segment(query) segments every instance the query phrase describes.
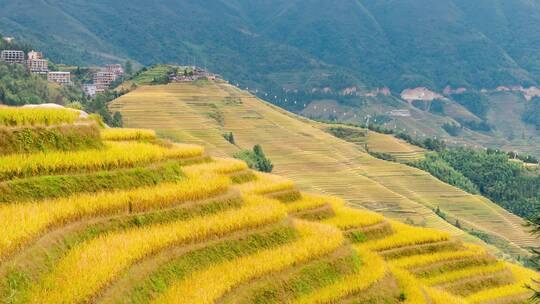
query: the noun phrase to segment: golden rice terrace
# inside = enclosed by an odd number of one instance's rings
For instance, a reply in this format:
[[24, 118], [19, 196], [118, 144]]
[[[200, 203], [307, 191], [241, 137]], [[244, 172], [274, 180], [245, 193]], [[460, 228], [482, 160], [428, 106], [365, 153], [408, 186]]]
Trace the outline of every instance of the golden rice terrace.
[[[244, 91], [222, 82], [207, 82], [144, 86], [113, 101], [111, 109], [122, 113], [127, 126], [135, 128], [147, 128], [156, 130], [157, 134], [175, 141], [201, 145], [217, 156], [231, 157], [240, 149], [250, 149], [256, 144], [260, 144], [274, 164], [274, 173], [294, 180], [300, 190], [341, 197], [351, 206], [375, 211], [395, 220], [445, 231], [467, 242], [483, 243], [453, 225], [458, 221], [464, 229], [478, 231], [489, 237], [492, 245], [490, 252], [507, 256], [527, 256], [531, 247], [537, 247], [538, 242], [523, 225], [523, 220], [483, 197], [470, 194], [440, 181], [424, 171], [398, 163], [385, 161], [370, 156], [365, 150], [390, 154], [400, 161], [419, 159], [423, 157], [422, 149], [410, 145], [391, 136], [376, 133], [353, 127], [323, 124], [297, 116], [265, 102]], [[230, 132], [234, 134], [235, 144], [229, 143], [222, 135]], [[446, 214], [446, 220], [441, 218], [433, 211], [438, 208]]]
[[466, 243], [446, 232], [407, 225], [367, 210], [349, 208], [340, 198], [301, 191], [293, 181], [279, 176], [252, 172], [245, 163], [233, 159], [214, 157], [200, 146], [167, 142], [158, 138], [153, 131], [133, 129], [102, 129], [90, 119], [59, 119], [57, 125], [49, 124], [47, 118], [35, 117], [30, 124], [23, 121], [1, 127], [4, 135], [25, 131], [37, 142], [52, 135], [73, 140], [71, 131], [79, 133], [70, 150], [52, 145], [28, 147], [29, 152], [6, 153], [0, 156], [0, 287], [0, 303], [415, 303], [524, 303], [531, 293], [523, 286], [540, 277], [536, 272], [496, 259], [484, 247]]

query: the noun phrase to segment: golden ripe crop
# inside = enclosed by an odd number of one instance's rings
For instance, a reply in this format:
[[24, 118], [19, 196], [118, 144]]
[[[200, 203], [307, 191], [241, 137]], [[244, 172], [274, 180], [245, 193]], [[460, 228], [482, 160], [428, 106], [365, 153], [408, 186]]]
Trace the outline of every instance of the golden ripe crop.
[[471, 257], [481, 256], [486, 254], [485, 248], [475, 245], [469, 244], [465, 244], [468, 250], [458, 251], [451, 251], [437, 252], [421, 255], [417, 255], [408, 257], [404, 257], [393, 261], [391, 263], [399, 267], [405, 268], [409, 268], [421, 266], [435, 263], [439, 262], [464, 258]]
[[536, 272], [519, 266], [508, 263], [505, 265], [510, 269], [517, 283], [483, 290], [470, 295], [465, 299], [470, 303], [484, 303], [500, 298], [523, 296], [528, 296], [531, 291], [525, 287], [528, 285], [534, 285], [533, 279], [538, 281], [540, 277]]
[[236, 159], [222, 158], [213, 158], [212, 162], [193, 165], [187, 166], [182, 169], [186, 173], [193, 173], [197, 174], [205, 172], [208, 172], [220, 174], [229, 174], [240, 171], [248, 169], [247, 163]]
[[36, 202], [0, 205], [0, 221], [11, 225], [0, 225], [0, 256], [33, 238], [49, 227], [62, 224], [86, 217], [121, 213], [131, 211], [138, 212], [156, 208], [172, 206], [187, 201], [197, 200], [213, 196], [226, 191], [229, 185], [229, 181], [226, 177], [204, 178], [193, 178], [172, 184], [163, 184], [151, 187], [147, 187], [131, 190], [126, 190], [93, 194], [80, 194], [65, 198], [54, 199]]
[[[134, 263], [168, 246], [185, 244], [189, 242], [202, 242], [209, 238], [224, 236], [232, 232], [244, 229], [255, 228], [280, 221], [286, 216], [286, 210], [279, 203], [261, 198], [265, 203], [251, 204], [240, 209], [227, 211], [222, 213], [195, 219], [132, 229], [124, 232], [114, 233], [101, 236], [71, 250], [31, 293], [30, 298], [30, 303], [50, 304], [57, 303], [74, 303], [87, 302], [97, 292]], [[221, 273], [219, 276], [214, 276], [214, 280], [220, 282], [227, 282]], [[317, 236], [312, 242], [323, 248]], [[275, 258], [283, 255], [275, 253], [267, 258]], [[262, 264], [267, 265], [270, 260], [264, 259]], [[219, 286], [208, 285], [211, 290]], [[181, 303], [196, 303], [191, 301], [181, 301]], [[308, 249], [303, 255], [311, 255]]]
[[150, 140], [156, 138], [156, 132], [153, 130], [143, 129], [113, 128], [105, 129], [101, 130], [101, 137], [103, 140], [118, 141], [141, 140]]
[[386, 238], [368, 242], [362, 245], [365, 248], [376, 251], [381, 251], [405, 246], [418, 245], [435, 242], [449, 240], [449, 236], [447, 233], [431, 229], [415, 227], [400, 223], [395, 221], [391, 221], [392, 228], [396, 233]]
[[383, 221], [384, 217], [378, 214], [366, 210], [354, 209], [345, 206], [342, 200], [336, 198], [332, 198], [330, 202], [333, 207], [334, 211], [336, 215], [335, 216], [324, 221], [324, 223], [332, 225], [337, 227], [343, 230], [354, 228], [364, 227], [374, 225]]
[[294, 184], [291, 180], [278, 176], [269, 174], [261, 173], [256, 173], [257, 178], [255, 181], [243, 184], [237, 187], [244, 193], [253, 194], [264, 194], [281, 191], [290, 190], [294, 189]]
[[425, 287], [424, 289], [427, 294], [432, 302], [434, 304], [464, 304], [468, 303], [464, 300], [465, 299], [459, 298], [445, 291], [430, 287]]
[[15, 127], [15, 126], [54, 125], [64, 123], [70, 124], [75, 122], [81, 114], [76, 111], [65, 109], [55, 109], [33, 108], [7, 108], [0, 108], [0, 126], [4, 126]]
[[333, 251], [343, 243], [344, 237], [337, 229], [324, 225], [300, 221], [296, 221], [295, 226], [302, 238], [294, 243], [277, 248], [263, 251], [253, 255], [226, 262], [194, 274], [187, 279], [176, 283], [154, 303], [177, 303], [208, 304], [213, 303], [221, 296], [239, 284], [259, 277], [268, 273], [281, 270], [299, 263], [305, 262]]
[[17, 154], [0, 157], [0, 181], [20, 177], [27, 177], [36, 175], [51, 174], [66, 172], [91, 171], [108, 170], [168, 159], [174, 159], [200, 156], [204, 151], [202, 147], [191, 145], [175, 145], [174, 148], [167, 148], [147, 143], [133, 142], [108, 142], [105, 149], [101, 150], [88, 150], [77, 152], [57, 152], [28, 154], [30, 155]]
[[304, 193], [302, 193], [302, 199], [286, 204], [288, 211], [292, 213], [295, 212], [317, 208], [329, 203], [328, 197], [320, 195], [316, 195]]
[[356, 248], [356, 252], [361, 260], [362, 264], [357, 273], [345, 277], [335, 283], [296, 299], [293, 303], [298, 304], [308, 304], [315, 303], [319, 304], [326, 303], [338, 303], [340, 299], [352, 294], [365, 290], [374, 283], [382, 279], [388, 270], [388, 269], [381, 257], [375, 254], [360, 248]]
[[398, 284], [404, 294], [406, 299], [401, 303], [410, 304], [418, 304], [427, 303], [423, 293], [422, 287], [419, 281], [409, 273], [406, 271], [397, 267], [390, 266], [391, 271], [394, 276], [398, 282]]
[[422, 279], [422, 283], [423, 282], [428, 285], [434, 285], [452, 282], [465, 278], [481, 275], [490, 274], [496, 272], [501, 271], [505, 269], [505, 263], [500, 262], [489, 265], [470, 267], [455, 271], [442, 273], [442, 274]]

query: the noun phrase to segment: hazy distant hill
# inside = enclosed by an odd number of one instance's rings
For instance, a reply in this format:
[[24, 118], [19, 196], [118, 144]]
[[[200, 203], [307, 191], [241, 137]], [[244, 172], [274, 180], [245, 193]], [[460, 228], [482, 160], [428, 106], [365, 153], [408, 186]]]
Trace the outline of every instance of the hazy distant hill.
[[[231, 82], [269, 93], [267, 99], [282, 101], [280, 106], [318, 118], [347, 119], [342, 113], [355, 110], [358, 116], [384, 114], [389, 110], [409, 107], [398, 98], [403, 89], [423, 86], [439, 93], [448, 85], [454, 88], [463, 87], [475, 90], [517, 85], [530, 86], [540, 83], [540, 0], [362, 0], [325, 1], [321, 0], [207, 0], [199, 1], [177, 0], [107, 0], [93, 1], [71, 0], [0, 0], [0, 32], [22, 38], [42, 49], [55, 61], [76, 64], [119, 62], [131, 59], [145, 65], [160, 62], [190, 63], [200, 65], [222, 74]], [[522, 121], [523, 112], [530, 110], [522, 97], [485, 96], [484, 100], [474, 96], [459, 97], [446, 95], [451, 103], [444, 106], [421, 106], [413, 122], [403, 121], [398, 127], [439, 136], [449, 136], [442, 126], [452, 119], [466, 128], [460, 138], [497, 146], [530, 147], [528, 140], [536, 141], [539, 132]], [[373, 89], [390, 87], [393, 97], [366, 97]], [[328, 103], [337, 103], [335, 115], [320, 110]], [[504, 117], [504, 125], [499, 116], [512, 105], [512, 115]], [[299, 101], [296, 105], [282, 103], [286, 97]], [[489, 130], [483, 123], [492, 125]]]
[[[440, 0], [435, 2], [426, 0], [367, 0], [363, 1], [343, 0], [338, 2], [317, 0], [276, 1], [217, 0], [195, 1], [178, 0], [114, 1], [1, 0], [0, 29], [6, 33], [27, 38], [32, 42], [47, 49], [54, 58], [81, 63], [90, 60], [95, 62], [112, 61], [122, 58], [132, 58], [144, 64], [156, 62], [191, 61], [207, 65], [235, 79], [258, 82], [275, 81], [281, 84], [291, 82], [300, 85], [306, 84], [305, 77], [324, 78], [325, 72], [345, 74], [339, 85], [347, 85], [357, 83], [375, 86], [390, 86], [397, 89], [419, 85], [442, 89], [445, 85], [487, 87], [516, 84], [535, 84], [540, 76], [540, 1], [521, 0]], [[285, 79], [277, 79], [278, 76], [292, 76]]]

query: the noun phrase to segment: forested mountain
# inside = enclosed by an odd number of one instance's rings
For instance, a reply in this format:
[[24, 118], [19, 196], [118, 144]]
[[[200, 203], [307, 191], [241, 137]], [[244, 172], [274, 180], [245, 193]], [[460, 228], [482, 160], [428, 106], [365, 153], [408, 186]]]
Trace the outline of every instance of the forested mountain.
[[[539, 135], [533, 126], [536, 117], [525, 116], [528, 107], [522, 93], [491, 94], [496, 87], [537, 86], [540, 78], [540, 0], [345, 0], [337, 1], [311, 0], [205, 0], [199, 1], [177, 0], [105, 0], [93, 1], [71, 0], [0, 0], [0, 31], [28, 42], [43, 50], [56, 62], [83, 65], [132, 60], [140, 64], [167, 63], [195, 64], [223, 74], [226, 79], [258, 92], [260, 96], [288, 109], [315, 118], [350, 120], [357, 117], [384, 115], [393, 109], [408, 109], [413, 112], [411, 120], [382, 117], [378, 121], [397, 120], [396, 127], [440, 137], [456, 137], [461, 141], [519, 149], [530, 146], [529, 140], [535, 141]], [[407, 104], [399, 97], [403, 89], [425, 87], [440, 94], [443, 103], [431, 105]], [[447, 86], [454, 88], [464, 87], [471, 93], [466, 97], [442, 93]], [[378, 88], [390, 88], [391, 96], [373, 96]], [[445, 124], [458, 125], [465, 131], [456, 132], [443, 128]], [[506, 107], [512, 107], [512, 114], [499, 117]], [[526, 152], [540, 154], [539, 147]], [[479, 95], [482, 89], [490, 90], [483, 97]], [[320, 111], [324, 108], [332, 109], [338, 113]], [[345, 116], [346, 112], [355, 112], [357, 116]], [[288, 98], [299, 103], [283, 103]]]
[[[296, 85], [306, 84], [307, 78], [323, 83], [327, 72], [343, 74], [339, 85], [362, 84], [373, 86], [389, 86], [397, 90], [419, 85], [442, 89], [448, 84], [455, 86], [494, 87], [500, 85], [535, 84], [540, 77], [540, 2], [535, 0], [441, 0], [436, 2], [425, 0], [345, 0], [337, 2], [318, 0], [275, 1], [219, 0], [191, 1], [181, 0], [115, 1], [1, 0], [0, 29], [5, 33], [27, 38], [31, 42], [48, 50], [54, 59], [77, 63], [113, 61], [131, 57], [141, 63], [192, 61], [207, 65], [235, 79], [262, 83], [274, 80], [280, 83], [292, 82]], [[277, 76], [292, 76], [281, 80]]]

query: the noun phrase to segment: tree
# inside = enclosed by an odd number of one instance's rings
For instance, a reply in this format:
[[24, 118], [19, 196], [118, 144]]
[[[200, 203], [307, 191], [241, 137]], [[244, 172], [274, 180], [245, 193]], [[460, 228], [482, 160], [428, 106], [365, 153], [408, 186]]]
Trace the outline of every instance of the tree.
[[257, 157], [257, 162], [259, 171], [264, 172], [272, 172], [273, 168], [273, 164], [272, 163], [266, 156], [263, 151], [261, 146], [257, 144], [257, 145], [254, 146], [253, 151], [254, 153]]
[[131, 61], [129, 59], [127, 62], [126, 60], [125, 67], [125, 74], [129, 76], [131, 76], [133, 73], [133, 65]]
[[246, 162], [250, 168], [263, 172], [272, 172], [273, 168], [273, 164], [271, 162], [266, 156], [260, 145], [255, 145], [252, 151], [248, 150], [242, 150], [234, 154], [234, 158], [240, 159]]
[[114, 127], [123, 127], [123, 123], [122, 116], [120, 112], [115, 112], [113, 116], [113, 121], [112, 123]]
[[226, 133], [223, 135], [226, 140], [230, 143], [234, 145], [235, 145], [235, 141], [234, 134], [231, 132], [227, 133]]

